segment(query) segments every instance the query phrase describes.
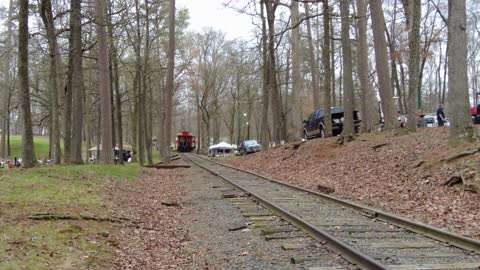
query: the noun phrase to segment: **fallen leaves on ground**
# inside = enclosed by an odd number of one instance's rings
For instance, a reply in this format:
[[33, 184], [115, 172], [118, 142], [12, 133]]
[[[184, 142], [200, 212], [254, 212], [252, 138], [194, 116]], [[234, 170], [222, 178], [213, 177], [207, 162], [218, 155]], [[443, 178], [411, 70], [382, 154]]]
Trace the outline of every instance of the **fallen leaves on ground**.
[[467, 167], [480, 168], [480, 153], [457, 159], [451, 162], [441, 162], [442, 158], [473, 148], [474, 144], [463, 144], [455, 147], [448, 145], [448, 128], [423, 128], [412, 134], [401, 134], [401, 132], [386, 132], [360, 135], [355, 141], [342, 146], [335, 145], [335, 138], [309, 140], [298, 147], [287, 145], [278, 146], [246, 157], [227, 159], [227, 163], [288, 183], [305, 187], [315, 191], [319, 185], [335, 188], [335, 195], [402, 215], [434, 226], [446, 228], [457, 233], [480, 239], [480, 195], [466, 191], [457, 186], [447, 187], [442, 185], [448, 178]]
[[[117, 184], [111, 188], [112, 200], [118, 208], [117, 215], [130, 219], [122, 225], [113, 244], [116, 248], [114, 256], [113, 269], [182, 269], [182, 265], [188, 264], [189, 258], [184, 253], [184, 246], [189, 240], [188, 232], [184, 228], [185, 222], [182, 218], [189, 210], [181, 205], [185, 194], [181, 184], [183, 177], [180, 170], [165, 170], [147, 169], [142, 177], [135, 181]], [[178, 206], [164, 206], [161, 201], [175, 202]]]

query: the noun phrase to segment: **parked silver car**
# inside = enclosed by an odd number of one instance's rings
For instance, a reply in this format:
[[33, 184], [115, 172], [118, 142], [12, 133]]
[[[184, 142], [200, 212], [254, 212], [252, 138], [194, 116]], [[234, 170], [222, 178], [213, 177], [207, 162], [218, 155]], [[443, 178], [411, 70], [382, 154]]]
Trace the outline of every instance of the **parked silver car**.
[[246, 141], [242, 141], [238, 147], [238, 152], [239, 150], [240, 155], [248, 154], [258, 152], [262, 150], [262, 146], [255, 140], [244, 140]]

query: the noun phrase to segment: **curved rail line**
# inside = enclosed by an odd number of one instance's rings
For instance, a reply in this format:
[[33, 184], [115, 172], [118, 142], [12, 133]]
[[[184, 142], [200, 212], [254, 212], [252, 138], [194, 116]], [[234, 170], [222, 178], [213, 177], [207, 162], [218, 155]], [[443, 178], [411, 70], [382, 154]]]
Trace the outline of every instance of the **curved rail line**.
[[316, 240], [325, 241], [328, 247], [362, 269], [391, 269], [398, 270], [431, 269], [480, 269], [480, 241], [461, 236], [374, 209], [326, 195], [276, 181], [266, 177], [192, 154], [183, 154], [184, 158], [214, 174], [256, 199], [260, 203], [281, 217], [309, 234]]

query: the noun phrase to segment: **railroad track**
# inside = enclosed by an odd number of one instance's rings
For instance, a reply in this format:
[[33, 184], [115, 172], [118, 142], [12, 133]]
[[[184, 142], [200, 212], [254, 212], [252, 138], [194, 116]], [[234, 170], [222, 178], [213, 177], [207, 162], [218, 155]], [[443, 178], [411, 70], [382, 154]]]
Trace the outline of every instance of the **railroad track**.
[[[184, 154], [184, 158], [220, 177], [252, 197], [263, 206], [324, 244], [347, 260], [361, 269], [423, 270], [428, 269], [480, 269], [480, 241], [443, 231], [433, 227], [417, 223], [403, 218], [326, 195], [317, 193], [283, 183], [223, 164], [192, 154]], [[310, 270], [325, 269], [321, 267], [311, 267]]]

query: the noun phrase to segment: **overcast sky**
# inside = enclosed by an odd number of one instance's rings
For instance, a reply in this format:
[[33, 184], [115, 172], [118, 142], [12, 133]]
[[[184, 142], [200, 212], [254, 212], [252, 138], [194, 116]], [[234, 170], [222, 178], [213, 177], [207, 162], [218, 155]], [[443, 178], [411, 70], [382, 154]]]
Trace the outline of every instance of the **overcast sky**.
[[[227, 0], [177, 0], [177, 7], [188, 7], [190, 14], [190, 24], [189, 29], [193, 31], [200, 31], [206, 27], [211, 27], [217, 30], [220, 30], [227, 33], [227, 37], [232, 39], [242, 37], [246, 39], [250, 36], [250, 31], [252, 28], [251, 22], [249, 16], [239, 14], [228, 8], [224, 8], [222, 4]], [[6, 7], [8, 6], [9, 0], [0, 0], [0, 5]]]
[[188, 7], [191, 16], [189, 29], [195, 31], [200, 31], [205, 27], [211, 27], [215, 29], [220, 30], [226, 33], [228, 38], [235, 38], [240, 37], [247, 38], [251, 36], [250, 32], [253, 27], [249, 16], [238, 13], [228, 8], [224, 8], [222, 4], [227, 0], [177, 0], [177, 7]]

